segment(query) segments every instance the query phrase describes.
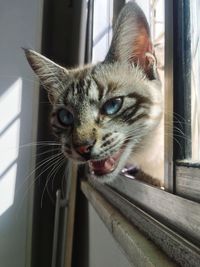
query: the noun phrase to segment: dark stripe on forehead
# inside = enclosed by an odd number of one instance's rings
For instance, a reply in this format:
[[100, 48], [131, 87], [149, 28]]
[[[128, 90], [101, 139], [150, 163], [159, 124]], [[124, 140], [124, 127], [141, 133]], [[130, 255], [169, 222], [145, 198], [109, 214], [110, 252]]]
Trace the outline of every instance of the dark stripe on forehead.
[[99, 105], [99, 101], [98, 100], [90, 99], [89, 100], [90, 105], [98, 107]]
[[83, 91], [84, 85], [84, 80], [82, 80], [76, 81], [78, 80], [74, 81], [71, 85], [71, 88], [73, 96], [77, 95], [77, 94], [79, 95], [84, 93], [84, 89]]
[[89, 78], [85, 81], [87, 82], [86, 90], [86, 94], [88, 97], [89, 93], [89, 89], [91, 86], [91, 78]]
[[67, 104], [66, 101], [68, 97], [69, 93], [71, 93], [74, 97], [78, 97], [76, 98], [80, 100], [78, 101], [83, 101], [84, 97], [87, 96], [88, 96], [89, 89], [91, 85], [91, 80], [89, 79], [82, 79], [74, 81], [68, 86], [68, 87], [64, 93], [62, 97], [64, 104]]
[[106, 94], [108, 94], [116, 90], [118, 86], [119, 85], [115, 82], [111, 81], [108, 83], [108, 86]]
[[95, 82], [98, 89], [99, 96], [98, 99], [99, 101], [103, 98], [104, 94], [104, 89], [105, 91], [104, 85], [94, 77], [93, 78], [94, 82]]
[[85, 87], [86, 83], [85, 79], [80, 79], [77, 83], [77, 93], [79, 94], [83, 94], [85, 91]]
[[78, 83], [78, 87], [79, 89], [78, 93], [81, 93], [88, 96], [89, 89], [91, 86], [91, 78], [86, 76], [84, 79], [80, 79]]
[[65, 101], [68, 96], [68, 95], [71, 91], [72, 94], [74, 94], [74, 90], [73, 83], [70, 83], [66, 89], [62, 92], [60, 99], [61, 101], [59, 102], [63, 102], [66, 106], [66, 101]]

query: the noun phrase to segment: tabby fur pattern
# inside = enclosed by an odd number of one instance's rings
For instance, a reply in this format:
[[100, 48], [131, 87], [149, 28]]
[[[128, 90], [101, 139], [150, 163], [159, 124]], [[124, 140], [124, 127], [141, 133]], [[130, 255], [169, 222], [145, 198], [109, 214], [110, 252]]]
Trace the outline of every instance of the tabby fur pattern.
[[43, 86], [48, 92], [49, 99], [52, 105], [51, 122], [52, 128], [62, 144], [62, 151], [66, 157], [80, 163], [88, 164], [90, 171], [90, 176], [102, 182], [108, 182], [113, 180], [127, 163], [133, 164], [149, 175], [163, 181], [163, 144], [162, 140], [163, 134], [162, 120], [163, 114], [161, 84], [157, 70], [155, 57], [148, 24], [144, 14], [137, 4], [129, 1], [122, 10], [116, 23], [110, 48], [104, 61], [94, 65], [88, 65], [79, 68], [69, 69], [62, 67], [36, 52], [25, 48], [25, 53], [32, 68], [39, 78]]

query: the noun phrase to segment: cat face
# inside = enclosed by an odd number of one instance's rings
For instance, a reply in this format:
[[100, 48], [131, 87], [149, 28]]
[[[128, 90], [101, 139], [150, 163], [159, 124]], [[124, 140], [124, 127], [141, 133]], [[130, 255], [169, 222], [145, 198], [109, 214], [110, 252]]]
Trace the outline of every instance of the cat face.
[[[60, 140], [62, 147], [62, 151], [65, 156], [78, 162], [88, 164], [91, 176], [103, 182], [113, 180], [124, 166], [130, 153], [139, 153], [150, 133], [156, 128], [160, 121], [162, 114], [162, 104], [161, 87], [156, 68], [156, 62], [149, 37], [149, 32], [145, 17], [137, 5], [132, 3], [128, 3], [123, 10], [118, 20], [116, 28], [114, 32], [112, 44], [105, 61], [93, 66], [86, 66], [81, 69], [67, 70], [58, 65], [30, 49], [25, 51], [29, 62], [34, 70], [38, 75], [41, 81], [48, 91], [50, 101], [53, 107], [50, 121], [54, 132]], [[130, 24], [134, 27], [135, 31], [131, 33]]]

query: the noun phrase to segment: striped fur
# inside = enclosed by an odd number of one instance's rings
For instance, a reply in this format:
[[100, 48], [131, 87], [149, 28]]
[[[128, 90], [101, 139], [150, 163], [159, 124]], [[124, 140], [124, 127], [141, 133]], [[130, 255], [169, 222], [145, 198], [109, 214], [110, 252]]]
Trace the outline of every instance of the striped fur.
[[[158, 145], [159, 140], [162, 130], [160, 126], [162, 123], [162, 103], [161, 86], [156, 67], [156, 61], [150, 37], [149, 29], [144, 14], [135, 3], [128, 3], [122, 11], [116, 25], [110, 50], [104, 61], [95, 65], [91, 65], [76, 69], [67, 70], [32, 50], [25, 50], [29, 62], [33, 69], [39, 77], [41, 82], [47, 90], [53, 107], [51, 119], [52, 129], [58, 137], [62, 144], [62, 150], [65, 156], [79, 162], [98, 161], [111, 157], [120, 153], [120, 157], [114, 169], [109, 173], [98, 177], [101, 181], [106, 182], [113, 180], [127, 162], [131, 162], [138, 166], [142, 166], [143, 171], [161, 180], [162, 178], [162, 171], [159, 166], [162, 161], [162, 156], [156, 151], [156, 147], [162, 149], [162, 142]], [[107, 115], [102, 112], [102, 108], [107, 101], [117, 97], [123, 100], [122, 106], [119, 111], [112, 115]], [[74, 119], [73, 124], [69, 126], [63, 126], [58, 119], [58, 113], [60, 109], [65, 109], [71, 112]], [[76, 147], [83, 145], [92, 140], [94, 140], [90, 155], [86, 158], [76, 151]], [[145, 162], [148, 166], [146, 172]], [[157, 174], [155, 169], [159, 170]]]

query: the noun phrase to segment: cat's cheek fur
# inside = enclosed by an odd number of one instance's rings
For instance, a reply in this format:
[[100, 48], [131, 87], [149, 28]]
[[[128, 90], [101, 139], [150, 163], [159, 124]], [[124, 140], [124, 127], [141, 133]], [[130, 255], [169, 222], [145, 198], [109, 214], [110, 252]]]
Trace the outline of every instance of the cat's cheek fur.
[[164, 125], [163, 118], [162, 118], [159, 124], [148, 136], [143, 142], [143, 147], [137, 152], [139, 153], [132, 153], [129, 158], [128, 162], [130, 165], [133, 164], [137, 167], [141, 169], [145, 173], [152, 177], [157, 178], [160, 182], [161, 186], [163, 186], [164, 182], [164, 163], [163, 165], [164, 159]]

